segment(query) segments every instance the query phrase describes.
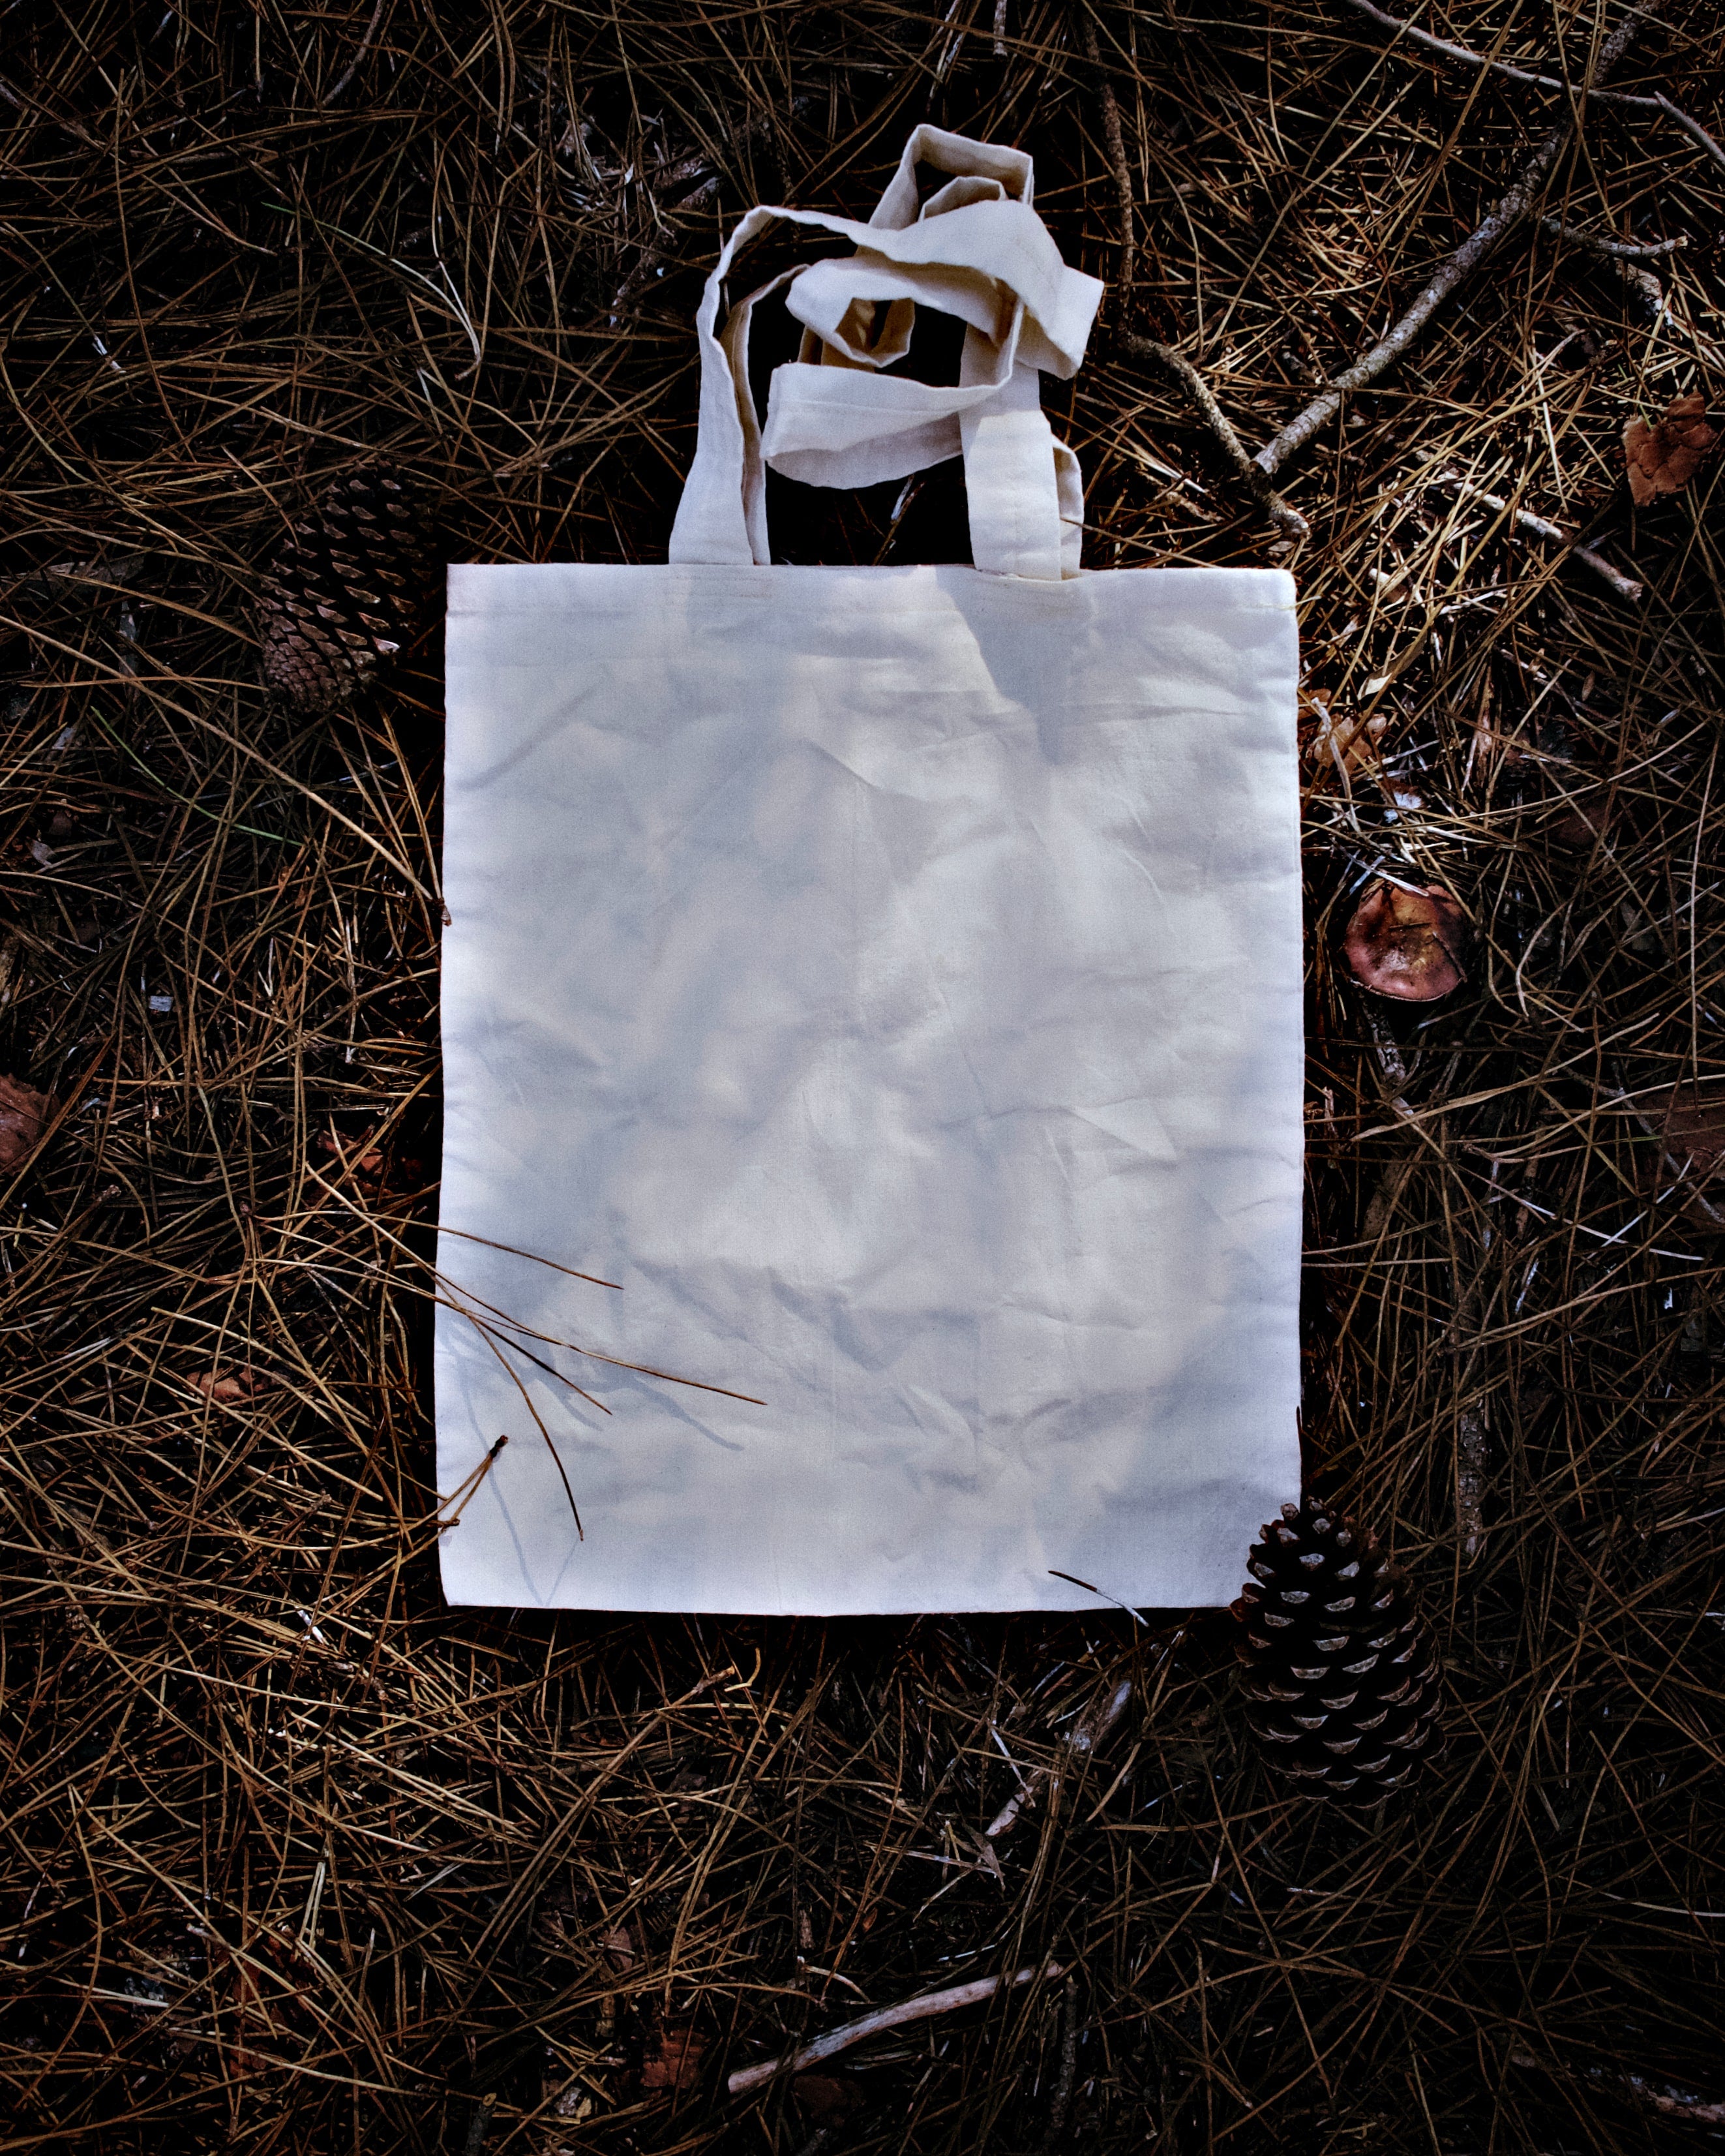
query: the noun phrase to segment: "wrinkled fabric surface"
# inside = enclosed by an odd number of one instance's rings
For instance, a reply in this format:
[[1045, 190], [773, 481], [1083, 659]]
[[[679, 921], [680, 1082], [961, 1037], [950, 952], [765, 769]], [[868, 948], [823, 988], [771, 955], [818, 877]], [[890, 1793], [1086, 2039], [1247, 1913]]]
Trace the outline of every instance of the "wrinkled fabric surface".
[[[444, 1589], [454, 1603], [813, 1613], [1094, 1607], [1084, 1587], [1139, 1607], [1231, 1600], [1257, 1527], [1296, 1494], [1302, 1040], [1293, 585], [1281, 571], [1112, 571], [1047, 582], [944, 567], [893, 570], [678, 565], [455, 567], [450, 577], [443, 1004], [446, 1112], [436, 1368], [439, 1489], [454, 1494], [504, 1431], [510, 1440], [442, 1541]], [[591, 1359], [569, 1343], [726, 1390], [706, 1392]]]

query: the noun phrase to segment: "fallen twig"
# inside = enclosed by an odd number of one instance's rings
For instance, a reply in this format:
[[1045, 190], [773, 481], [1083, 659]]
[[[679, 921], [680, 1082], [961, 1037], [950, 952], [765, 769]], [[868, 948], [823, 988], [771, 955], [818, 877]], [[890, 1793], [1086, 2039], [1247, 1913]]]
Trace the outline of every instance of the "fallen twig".
[[1644, 587], [1637, 581], [1625, 575], [1591, 548], [1579, 543], [1574, 534], [1555, 523], [1525, 509], [1513, 509], [1505, 499], [1479, 487], [1455, 473], [1438, 473], [1431, 483], [1450, 485], [1497, 512], [1510, 514], [1513, 523], [1540, 537], [1561, 542], [1626, 600], [1638, 601], [1644, 597]]
[[[1654, 2109], [1666, 2115], [1681, 2117], [1697, 2123], [1725, 2124], [1725, 2102], [1712, 2101], [1669, 2085], [1658, 2088], [1641, 2076], [1629, 2073], [1623, 2077], [1628, 2087]], [[1567, 2078], [1563, 2068], [1527, 2053], [1514, 2053], [1511, 2062], [1516, 2066]], [[1583, 2068], [1584, 2077], [1598, 2083], [1610, 2078], [1600, 2068]]]
[[1116, 283], [1122, 294], [1129, 293], [1134, 281], [1136, 244], [1133, 192], [1117, 99], [1110, 79], [1103, 64], [1093, 16], [1087, 9], [1083, 18], [1083, 30], [1087, 57], [1096, 73], [1099, 85], [1104, 142], [1115, 184], [1120, 218], [1120, 236]]
[[1664, 297], [1657, 279], [1644, 264], [1648, 259], [1666, 255], [1686, 244], [1682, 237], [1644, 244], [1619, 242], [1564, 224], [1560, 219], [1545, 216], [1538, 220], [1542, 228], [1561, 240], [1575, 244], [1611, 262], [1626, 283], [1637, 291], [1656, 316]]
[[1106, 1699], [1080, 1718], [1066, 1738], [1057, 1764], [1037, 1768], [984, 1831], [985, 1839], [992, 1840], [1009, 1831], [1023, 1808], [1034, 1799], [1042, 1785], [1069, 1760], [1089, 1756], [1120, 1718], [1132, 1695], [1133, 1685], [1129, 1680], [1123, 1680]]
[[463, 2156], [481, 2156], [487, 2136], [496, 2098], [494, 2094], [489, 2094], [475, 2102], [470, 2115], [467, 2133], [463, 2143]]
[[[1254, 462], [1269, 477], [1334, 417], [1346, 394], [1365, 386], [1385, 371], [1406, 350], [1443, 301], [1532, 210], [1539, 191], [1575, 130], [1578, 113], [1574, 106], [1527, 160], [1512, 184], [1472, 234], [1436, 272], [1404, 316], [1369, 352], [1335, 378], [1327, 388], [1258, 453]], [[1613, 69], [1651, 14], [1651, 9], [1626, 16], [1600, 50], [1594, 80], [1602, 80]], [[1368, 0], [1350, 0], [1350, 5], [1366, 5]]]
[[958, 1985], [873, 2011], [817, 2039], [796, 2051], [737, 2071], [729, 2076], [727, 2088], [733, 2096], [748, 2092], [787, 2071], [794, 2074], [883, 2031], [946, 2013], [990, 1998], [1004, 1984], [1011, 1989], [1023, 1985], [1041, 1976], [1051, 1981], [1066, 1973], [1063, 1967], [1052, 1963], [1020, 1969], [1008, 1979], [997, 1975]]
[[1076, 1977], [1069, 1972], [1066, 1976], [1061, 2058], [1058, 2078], [1051, 2106], [1048, 2124], [1042, 2143], [1043, 2156], [1051, 2156], [1062, 2143], [1075, 2080], [1078, 2039], [1078, 1992]]
[[1666, 255], [1687, 244], [1682, 236], [1647, 243], [1624, 243], [1568, 225], [1558, 218], [1543, 215], [1538, 221], [1543, 228], [1559, 239], [1583, 247], [1607, 258], [1622, 260], [1641, 260]]
[[1179, 379], [1189, 392], [1245, 485], [1277, 525], [1297, 539], [1309, 536], [1309, 524], [1271, 484], [1261, 460], [1254, 460], [1221, 408], [1209, 387], [1193, 364], [1168, 346], [1124, 329], [1119, 334], [1120, 347], [1133, 356], [1150, 360]]
[[[1714, 162], [1725, 170], [1725, 148], [1697, 121], [1661, 92], [1656, 92], [1650, 101], [1666, 115], [1676, 125], [1688, 133]], [[1611, 102], [1620, 101], [1614, 96]]]
[[[1410, 42], [1459, 63], [1533, 87], [1572, 93], [1576, 85], [1561, 78], [1524, 69], [1438, 37], [1380, 9], [1370, 0], [1346, 0], [1348, 4]], [[1661, 93], [1646, 95], [1595, 88], [1589, 94], [1599, 100], [1614, 107], [1660, 111], [1686, 131], [1717, 162], [1725, 168], [1725, 151], [1701, 124]]]
[[329, 91], [320, 101], [320, 109], [327, 109], [343, 94], [353, 80], [374, 42], [383, 18], [386, 0], [376, 0], [372, 13], [352, 60]]

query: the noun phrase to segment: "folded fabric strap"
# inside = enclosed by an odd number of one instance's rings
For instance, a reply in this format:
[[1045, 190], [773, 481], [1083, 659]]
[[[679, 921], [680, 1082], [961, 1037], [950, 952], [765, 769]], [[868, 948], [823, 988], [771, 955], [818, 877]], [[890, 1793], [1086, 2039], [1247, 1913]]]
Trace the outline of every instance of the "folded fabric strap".
[[[1103, 290], [1099, 281], [1069, 269], [1031, 205], [1032, 165], [1025, 154], [923, 126], [915, 130], [869, 223], [765, 206], [750, 212], [731, 234], [708, 282], [696, 320], [703, 362], [698, 444], [669, 545], [672, 562], [765, 564], [771, 560], [765, 517], [765, 467], [809, 484], [852, 489], [901, 477], [957, 454], [965, 459], [973, 552], [977, 567], [1047, 580], [1077, 572], [1083, 500], [1076, 457], [1054, 438], [1039, 404], [1041, 372], [1069, 379], [1080, 364]], [[730, 309], [722, 335], [717, 328], [724, 278], [740, 248], [776, 219], [851, 239], [855, 254], [787, 271]], [[788, 309], [808, 331], [803, 358], [775, 370], [763, 430], [748, 385], [748, 337], [755, 305], [782, 288]], [[920, 303], [955, 316], [967, 326], [959, 385], [939, 387], [881, 373], [907, 350], [914, 306]], [[919, 208], [915, 172], [919, 161], [955, 177]]]

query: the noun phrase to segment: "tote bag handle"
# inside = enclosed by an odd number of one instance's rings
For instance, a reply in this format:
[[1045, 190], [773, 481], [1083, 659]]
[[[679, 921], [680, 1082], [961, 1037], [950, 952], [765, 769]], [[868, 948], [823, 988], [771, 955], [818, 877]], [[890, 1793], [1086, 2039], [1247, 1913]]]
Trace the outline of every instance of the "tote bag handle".
[[[901, 477], [957, 454], [965, 461], [973, 560], [981, 570], [1047, 580], [1077, 574], [1084, 502], [1077, 457], [1054, 436], [1041, 408], [1041, 373], [1070, 378], [1077, 370], [1102, 294], [1100, 281], [1068, 268], [1031, 204], [1033, 165], [1026, 153], [921, 125], [911, 133], [895, 173], [868, 225], [811, 212], [761, 207], [749, 212], [728, 239], [705, 288], [697, 317], [701, 369], [698, 442], [668, 550], [672, 562], [766, 565], [770, 560], [765, 506], [765, 468], [810, 484], [852, 489]], [[718, 326], [723, 280], [739, 248], [777, 219], [852, 239], [855, 254], [794, 269], [750, 294]], [[956, 316], [966, 324], [959, 385], [942, 388], [879, 372], [907, 350], [917, 303]], [[774, 371], [764, 430], [748, 382], [748, 343], [754, 306], [783, 286], [788, 311], [806, 326], [801, 358]], [[919, 208], [914, 167], [922, 161], [954, 177]]]

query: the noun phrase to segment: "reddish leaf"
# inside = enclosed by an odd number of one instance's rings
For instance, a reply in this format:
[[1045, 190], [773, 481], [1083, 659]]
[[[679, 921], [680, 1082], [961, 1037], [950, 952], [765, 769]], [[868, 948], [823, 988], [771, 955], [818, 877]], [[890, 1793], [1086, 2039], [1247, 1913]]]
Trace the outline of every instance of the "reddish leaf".
[[1568, 802], [1552, 825], [1550, 834], [1554, 843], [1573, 850], [1589, 850], [1609, 827], [1611, 819], [1611, 805], [1605, 795], [1596, 795]]
[[1313, 721], [1305, 732], [1306, 752], [1310, 761], [1319, 768], [1344, 768], [1351, 773], [1368, 767], [1376, 762], [1389, 722], [1388, 716], [1333, 712], [1320, 699], [1303, 698], [1301, 716], [1303, 726], [1310, 713]]
[[346, 1143], [330, 1134], [322, 1135], [318, 1141], [321, 1149], [334, 1155], [361, 1181], [375, 1181], [381, 1176], [385, 1164], [382, 1152], [369, 1145], [370, 1132], [366, 1137]]
[[0, 1172], [17, 1167], [28, 1157], [38, 1142], [44, 1122], [51, 1115], [54, 1104], [50, 1096], [33, 1089], [13, 1078], [0, 1075]]
[[1674, 493], [1687, 485], [1717, 438], [1705, 419], [1706, 398], [1698, 392], [1675, 399], [1660, 420], [1651, 427], [1637, 417], [1626, 424], [1623, 438], [1630, 493], [1637, 506], [1645, 506], [1661, 495]]
[[1355, 978], [1370, 992], [1395, 1000], [1433, 1002], [1450, 993], [1467, 978], [1460, 955], [1465, 945], [1464, 919], [1451, 894], [1436, 886], [1413, 891], [1381, 880], [1369, 886], [1349, 923], [1344, 942], [1344, 953]]
[[798, 2106], [816, 2118], [841, 2117], [856, 2107], [861, 2099], [852, 2082], [837, 2074], [809, 2072], [796, 2076], [791, 2086]]
[[222, 1404], [237, 1404], [273, 1386], [276, 1381], [265, 1373], [242, 1371], [221, 1372], [214, 1369], [192, 1375], [188, 1382], [206, 1397]]
[[1683, 1213], [1695, 1225], [1716, 1232], [1725, 1227], [1725, 1195], [1713, 1188], [1725, 1172], [1725, 1093], [1702, 1093], [1690, 1086], [1675, 1088], [1666, 1104], [1663, 1121], [1663, 1146], [1657, 1179], [1662, 1188], [1679, 1180], [1685, 1194]]
[[643, 2061], [639, 2078], [642, 2088], [668, 2088], [683, 2092], [696, 2084], [708, 2041], [694, 2028], [663, 2028]]

